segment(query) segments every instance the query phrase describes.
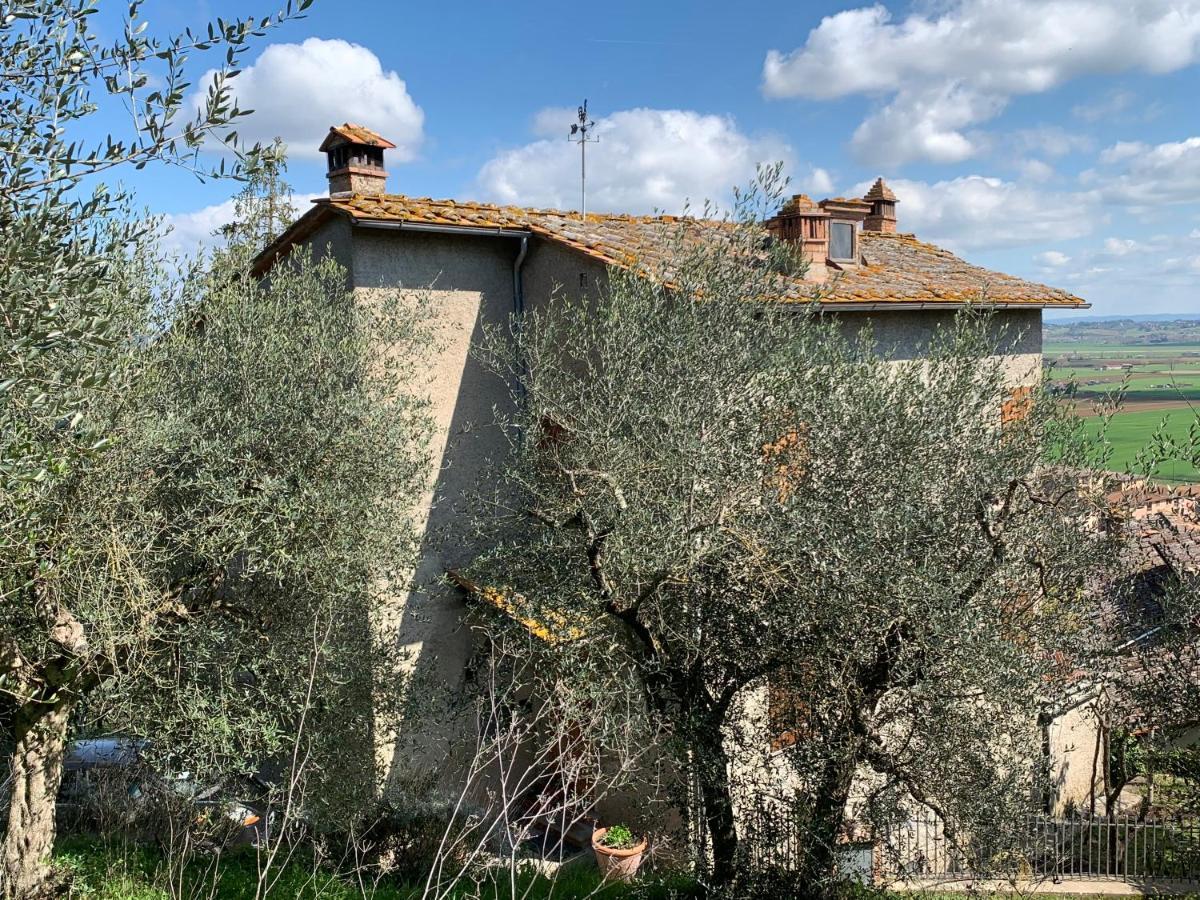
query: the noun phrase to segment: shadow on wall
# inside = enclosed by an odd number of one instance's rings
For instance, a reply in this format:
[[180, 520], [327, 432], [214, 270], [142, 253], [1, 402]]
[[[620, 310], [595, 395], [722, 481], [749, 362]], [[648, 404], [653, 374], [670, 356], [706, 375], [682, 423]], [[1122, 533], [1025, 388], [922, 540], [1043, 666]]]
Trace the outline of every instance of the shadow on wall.
[[370, 238], [356, 252], [388, 253], [377, 265], [401, 268], [398, 272], [377, 269], [376, 283], [386, 285], [435, 284], [431, 294], [440, 343], [431, 360], [433, 414], [436, 422], [431, 451], [436, 474], [422, 511], [425, 521], [412, 587], [382, 601], [379, 619], [395, 648], [404, 683], [402, 704], [394, 716], [375, 716], [378, 783], [397, 801], [409, 790], [456, 789], [474, 746], [474, 716], [464, 682], [473, 639], [465, 620], [466, 606], [459, 590], [444, 581], [445, 570], [469, 563], [477, 551], [467, 534], [468, 498], [508, 446], [494, 419], [494, 408], [506, 403], [510, 394], [501, 380], [486, 372], [470, 351], [482, 341], [484, 323], [504, 325], [512, 311], [512, 262], [516, 241], [422, 235], [406, 237], [404, 252]]

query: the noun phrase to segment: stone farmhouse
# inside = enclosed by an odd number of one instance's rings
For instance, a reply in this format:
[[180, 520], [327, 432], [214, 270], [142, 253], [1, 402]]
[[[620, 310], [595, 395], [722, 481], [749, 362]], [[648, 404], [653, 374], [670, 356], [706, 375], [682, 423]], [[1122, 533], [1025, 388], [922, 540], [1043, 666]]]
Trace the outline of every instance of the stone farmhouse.
[[[638, 267], [665, 255], [664, 226], [675, 218], [573, 212], [414, 197], [388, 191], [384, 152], [395, 145], [365, 127], [346, 124], [332, 127], [319, 148], [328, 155], [329, 196], [321, 198], [254, 260], [254, 273], [264, 275], [297, 245], [308, 244], [316, 254], [332, 254], [344, 267], [353, 290], [366, 298], [377, 289], [425, 290], [431, 295], [442, 340], [432, 363], [432, 397], [436, 428], [428, 492], [418, 515], [428, 537], [412, 591], [393, 598], [385, 619], [411, 663], [416, 684], [452, 694], [462, 686], [472, 646], [463, 593], [445, 584], [444, 574], [470, 561], [469, 543], [454, 538], [464, 493], [473, 487], [487, 457], [503, 452], [504, 438], [490, 424], [493, 405], [506, 401], [506, 387], [491, 380], [469, 353], [485, 323], [500, 323], [553, 303], [560, 292], [586, 297], [604, 289], [610, 267]], [[796, 195], [767, 224], [776, 239], [796, 243], [811, 263], [805, 281], [797, 277], [784, 299], [805, 303], [820, 286], [822, 303], [851, 333], [870, 323], [877, 340], [899, 358], [919, 358], [932, 335], [966, 305], [987, 303], [1007, 336], [1003, 360], [1015, 392], [1041, 377], [1042, 310], [1088, 306], [1068, 292], [979, 267], [899, 229], [898, 199], [880, 178], [862, 198], [815, 201]], [[397, 778], [439, 735], [404, 735], [410, 746], [402, 752], [383, 727], [378, 752], [382, 779]], [[689, 226], [703, 229], [716, 223], [688, 219]]]

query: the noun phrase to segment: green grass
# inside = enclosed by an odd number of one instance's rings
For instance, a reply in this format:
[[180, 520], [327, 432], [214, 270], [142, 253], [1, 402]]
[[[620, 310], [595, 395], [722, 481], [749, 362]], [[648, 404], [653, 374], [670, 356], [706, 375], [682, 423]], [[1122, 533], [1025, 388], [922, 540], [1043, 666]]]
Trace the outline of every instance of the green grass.
[[[66, 883], [69, 896], [83, 900], [170, 900], [169, 878], [163, 858], [155, 849], [134, 845], [103, 846], [79, 837], [60, 842], [54, 857], [55, 866]], [[534, 900], [590, 896], [603, 900], [663, 900], [697, 896], [693, 882], [681, 876], [642, 879], [634, 885], [604, 884], [590, 863], [566, 868], [555, 881], [531, 873], [519, 879], [518, 895]], [[417, 900], [422, 894], [422, 885], [396, 883], [385, 878], [365, 893], [350, 880], [299, 861], [284, 868], [270, 896], [302, 900], [356, 900], [365, 896], [378, 900]], [[252, 900], [256, 894], [257, 864], [253, 850], [224, 854], [215, 868], [211, 857], [198, 857], [184, 871], [181, 895], [219, 900]], [[465, 886], [453, 895], [458, 900], [497, 900], [513, 896], [506, 877], [501, 883]]]
[[[1105, 437], [1113, 452], [1107, 467], [1116, 471], [1123, 471], [1133, 464], [1138, 451], [1145, 447], [1163, 419], [1167, 418], [1167, 433], [1179, 440], [1185, 440], [1196, 416], [1189, 409], [1184, 407], [1170, 410], [1122, 410], [1113, 417]], [[1163, 480], [1183, 482], [1200, 480], [1200, 470], [1184, 461], [1169, 461], [1162, 464], [1155, 475]]]

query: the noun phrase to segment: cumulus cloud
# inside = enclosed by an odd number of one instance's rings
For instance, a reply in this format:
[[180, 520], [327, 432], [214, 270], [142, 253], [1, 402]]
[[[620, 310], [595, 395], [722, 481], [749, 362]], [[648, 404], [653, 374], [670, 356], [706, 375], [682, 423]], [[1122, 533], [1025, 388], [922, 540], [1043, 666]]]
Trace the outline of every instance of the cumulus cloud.
[[1200, 56], [1200, 0], [979, 0], [951, 0], [933, 5], [934, 13], [915, 12], [896, 22], [883, 4], [843, 11], [823, 19], [800, 47], [789, 52], [769, 50], [763, 66], [763, 88], [768, 97], [801, 97], [820, 100], [863, 94], [889, 98], [865, 119], [856, 132], [851, 145], [863, 161], [894, 165], [919, 159], [953, 163], [980, 153], [983, 144], [969, 129], [996, 116], [1014, 95], [1044, 92], [1080, 75], [1137, 70], [1162, 74], [1195, 63]]
[[1134, 104], [1136, 97], [1130, 90], [1116, 89], [1090, 101], [1073, 106], [1071, 111], [1073, 116], [1089, 122], [1095, 122], [1114, 117], [1127, 111]]
[[[998, 178], [972, 175], [933, 183], [900, 179], [889, 182], [899, 199], [899, 226], [901, 231], [913, 231], [922, 238], [959, 250], [1048, 243], [1084, 236], [1090, 232], [1096, 215], [1096, 198], [1089, 192], [1055, 192]], [[869, 185], [864, 183], [854, 188], [860, 196]]]
[[[1090, 290], [1099, 293], [1116, 290], [1130, 290], [1139, 303], [1146, 302], [1182, 291], [1182, 299], [1189, 303], [1194, 289], [1195, 272], [1200, 268], [1200, 254], [1186, 236], [1177, 234], [1153, 233], [1137, 239], [1110, 237], [1096, 245], [1081, 249], [1072, 260], [1069, 268], [1057, 276], [1064, 281], [1090, 286]], [[1153, 268], [1147, 267], [1147, 260], [1153, 260]]]
[[[330, 126], [348, 121], [371, 127], [398, 146], [388, 154], [389, 161], [401, 162], [414, 157], [423, 139], [424, 113], [409, 94], [405, 81], [394, 71], [384, 69], [378, 57], [368, 48], [342, 40], [310, 38], [298, 44], [270, 44], [252, 65], [227, 84], [241, 107], [255, 112], [238, 123], [239, 134], [248, 142], [268, 143], [278, 136], [288, 144], [290, 155], [297, 158], [318, 158], [317, 148]], [[201, 106], [214, 73], [210, 70], [198, 83], [200, 87], [190, 100], [195, 108]]]
[[1100, 156], [1101, 168], [1087, 171], [1081, 176], [1084, 183], [1093, 185], [1105, 201], [1141, 210], [1168, 204], [1195, 203], [1200, 194], [1200, 137], [1191, 137], [1181, 141], [1150, 145], [1138, 142], [1122, 142], [1105, 149]]
[[1053, 177], [1055, 173], [1052, 167], [1043, 161], [1035, 159], [1031, 159], [1022, 162], [1019, 167], [1022, 177], [1030, 181], [1041, 182], [1047, 181]]
[[170, 253], [187, 254], [192, 253], [201, 248], [214, 245], [217, 239], [213, 236], [213, 232], [232, 221], [234, 214], [234, 201], [230, 199], [223, 202], [188, 212], [164, 214], [162, 217], [164, 225], [169, 231], [162, 243], [163, 248]]
[[[638, 108], [616, 112], [597, 120], [593, 133], [599, 141], [587, 147], [587, 193], [589, 210], [643, 213], [658, 210], [678, 213], [689, 199], [696, 209], [706, 200], [727, 201], [733, 186], [746, 184], [753, 178], [756, 164], [792, 160], [792, 150], [778, 138], [743, 134], [731, 117], [688, 111]], [[534, 117], [534, 131], [542, 139], [499, 153], [483, 166], [476, 181], [484, 197], [498, 202], [575, 209], [579, 206], [580, 164], [578, 145], [566, 141], [567, 131], [575, 116], [575, 110], [545, 109]], [[807, 169], [796, 179], [800, 189], [810, 188], [819, 194], [833, 183], [822, 169]]]
[[1053, 268], [1062, 267], [1070, 262], [1071, 257], [1059, 251], [1053, 250], [1048, 250], [1036, 255], [1035, 260], [1045, 266]]
[[[235, 213], [234, 201], [230, 199], [220, 203], [207, 206], [193, 211], [163, 214], [162, 219], [169, 231], [162, 243], [163, 248], [170, 254], [186, 255], [216, 245], [220, 239], [214, 236], [214, 232], [233, 221]], [[323, 194], [303, 194], [293, 196], [293, 204], [298, 214], [305, 212], [312, 201]]]

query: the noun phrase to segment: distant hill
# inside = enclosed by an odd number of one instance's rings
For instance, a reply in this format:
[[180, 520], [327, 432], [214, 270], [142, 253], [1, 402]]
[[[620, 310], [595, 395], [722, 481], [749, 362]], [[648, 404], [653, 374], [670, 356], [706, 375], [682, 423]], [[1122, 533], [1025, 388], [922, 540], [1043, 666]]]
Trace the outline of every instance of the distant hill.
[[1112, 317], [1050, 321], [1045, 322], [1043, 333], [1045, 344], [1078, 344], [1135, 347], [1146, 346], [1169, 347], [1175, 345], [1200, 345], [1200, 317], [1172, 317], [1145, 316], [1141, 317]]
[[1190, 322], [1200, 322], [1200, 314], [1195, 315], [1174, 313], [1162, 314], [1135, 315], [1117, 316], [1071, 316], [1048, 311], [1045, 316], [1045, 322], [1057, 324], [1068, 323], [1106, 323], [1122, 321], [1133, 322], [1169, 322], [1173, 321]]

